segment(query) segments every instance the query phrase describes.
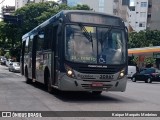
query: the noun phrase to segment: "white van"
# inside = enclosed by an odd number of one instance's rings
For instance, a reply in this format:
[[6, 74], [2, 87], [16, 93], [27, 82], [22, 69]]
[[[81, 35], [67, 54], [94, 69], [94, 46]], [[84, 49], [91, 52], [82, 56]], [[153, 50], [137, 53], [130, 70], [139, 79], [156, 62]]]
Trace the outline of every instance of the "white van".
[[128, 66], [128, 78], [132, 78], [132, 77], [136, 72], [136, 66]]

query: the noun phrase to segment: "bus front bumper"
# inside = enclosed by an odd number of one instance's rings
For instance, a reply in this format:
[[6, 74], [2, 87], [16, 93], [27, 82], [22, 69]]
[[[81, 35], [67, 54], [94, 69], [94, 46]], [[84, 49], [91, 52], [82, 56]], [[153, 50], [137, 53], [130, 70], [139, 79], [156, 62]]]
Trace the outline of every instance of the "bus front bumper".
[[126, 88], [127, 80], [127, 76], [124, 77], [124, 78], [117, 80], [112, 80], [100, 81], [96, 80], [98, 81], [86, 80], [88, 81], [84, 80], [80, 80], [71, 78], [66, 75], [62, 75], [64, 76], [60, 78], [58, 84], [60, 90], [65, 91], [119, 91], [124, 92]]

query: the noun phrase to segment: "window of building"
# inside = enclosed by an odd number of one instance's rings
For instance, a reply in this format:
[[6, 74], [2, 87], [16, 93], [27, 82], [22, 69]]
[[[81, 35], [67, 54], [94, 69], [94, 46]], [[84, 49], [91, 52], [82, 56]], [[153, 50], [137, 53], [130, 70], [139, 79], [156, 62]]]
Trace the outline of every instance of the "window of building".
[[99, 12], [104, 12], [104, 8], [99, 8]]
[[141, 2], [141, 7], [147, 7], [147, 2]]
[[146, 17], [146, 12], [140, 12], [140, 17]]
[[128, 0], [122, 0], [122, 5], [129, 5], [130, 1]]
[[145, 22], [141, 22], [140, 24], [139, 22], [139, 27], [145, 27], [146, 22], [145, 24]]
[[151, 18], [151, 13], [148, 13], [148, 18]]
[[99, 7], [104, 7], [104, 0], [99, 0]]
[[152, 3], [150, 1], [148, 7], [149, 8], [151, 8], [152, 7]]

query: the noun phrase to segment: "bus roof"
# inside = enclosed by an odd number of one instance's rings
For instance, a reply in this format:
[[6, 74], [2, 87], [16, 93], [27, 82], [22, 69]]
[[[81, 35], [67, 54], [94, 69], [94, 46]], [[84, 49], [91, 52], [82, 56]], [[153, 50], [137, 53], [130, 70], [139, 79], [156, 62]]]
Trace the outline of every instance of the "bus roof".
[[66, 14], [71, 13], [85, 13], [83, 14], [87, 13], [85, 14], [89, 13], [87, 14], [103, 15], [110, 17], [113, 17], [119, 19], [124, 23], [122, 19], [121, 18], [114, 15], [106, 14], [101, 12], [97, 12], [86, 10], [63, 10], [61, 11], [55, 15], [45, 21], [30, 31], [24, 35], [23, 34], [22, 39], [24, 42], [24, 38], [25, 38], [31, 35], [31, 34], [35, 34], [42, 28], [50, 23], [55, 21], [60, 18], [65, 16]]

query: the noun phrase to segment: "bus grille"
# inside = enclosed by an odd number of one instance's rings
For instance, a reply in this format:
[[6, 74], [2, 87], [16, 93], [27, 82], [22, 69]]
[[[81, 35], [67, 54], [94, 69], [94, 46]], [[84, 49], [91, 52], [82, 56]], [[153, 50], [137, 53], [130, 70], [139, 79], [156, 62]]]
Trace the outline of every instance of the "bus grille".
[[119, 71], [117, 70], [119, 69], [113, 68], [93, 68], [85, 67], [81, 67], [77, 69], [78, 71], [79, 72], [84, 73], [97, 74], [114, 74]]
[[109, 84], [105, 85], [105, 84], [101, 87], [92, 87], [91, 84], [81, 84], [84, 89], [89, 89], [93, 90], [94, 89], [99, 90], [108, 89], [112, 87], [114, 85]]

